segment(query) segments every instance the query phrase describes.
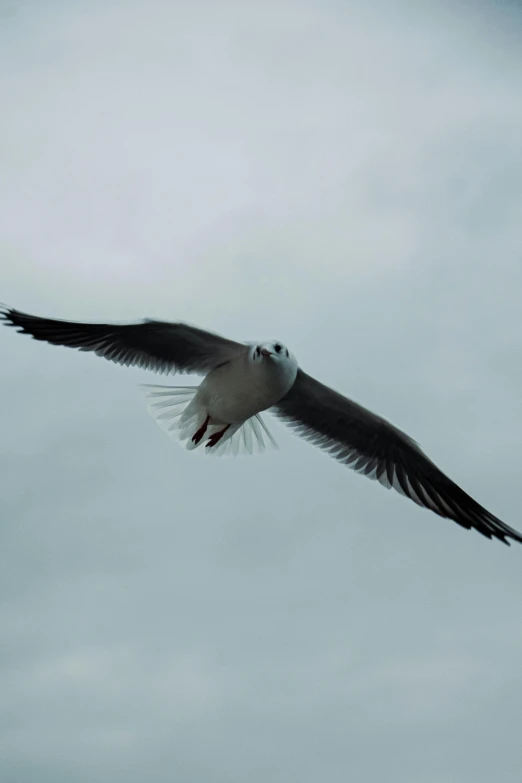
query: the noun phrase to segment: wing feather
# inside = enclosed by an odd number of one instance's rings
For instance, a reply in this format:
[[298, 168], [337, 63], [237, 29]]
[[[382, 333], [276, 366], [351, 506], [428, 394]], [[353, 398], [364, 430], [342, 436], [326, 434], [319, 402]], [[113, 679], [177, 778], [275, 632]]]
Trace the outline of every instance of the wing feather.
[[299, 370], [294, 386], [273, 411], [292, 428], [295, 433], [330, 453], [333, 457], [360, 473], [378, 481], [387, 488], [392, 488], [424, 507], [443, 517], [450, 518], [466, 529], [473, 528], [488, 538], [494, 537], [509, 545], [510, 538], [522, 543], [522, 535], [489, 512], [443, 473], [424, 453], [415, 441], [390, 423]]
[[84, 351], [89, 351], [121, 365], [136, 366], [161, 373], [179, 372], [205, 374], [219, 364], [225, 362], [247, 350], [245, 344], [236, 342], [187, 324], [148, 320], [135, 324], [90, 324], [43, 318], [27, 314], [11, 308], [0, 308], [0, 318], [9, 326], [15, 327], [19, 332], [29, 334], [35, 339], [57, 345], [72, 347]]

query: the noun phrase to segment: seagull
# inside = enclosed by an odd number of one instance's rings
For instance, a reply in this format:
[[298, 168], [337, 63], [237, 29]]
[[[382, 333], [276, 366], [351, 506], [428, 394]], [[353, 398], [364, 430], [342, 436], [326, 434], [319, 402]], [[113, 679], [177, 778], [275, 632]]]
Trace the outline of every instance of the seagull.
[[301, 369], [293, 353], [281, 341], [238, 342], [182, 322], [168, 322], [148, 319], [134, 324], [106, 324], [73, 322], [33, 316], [8, 307], [0, 307], [0, 318], [8, 325], [41, 341], [92, 352], [114, 362], [162, 373], [189, 373], [205, 376], [196, 387], [145, 385], [145, 392], [150, 411], [162, 427], [188, 449], [201, 448], [205, 453], [236, 455], [278, 446], [260, 414], [268, 409], [305, 439], [324, 450], [343, 464], [389, 488], [393, 488], [419, 505], [468, 529], [474, 529], [489, 539], [496, 538], [509, 546], [508, 538], [522, 543], [522, 535], [489, 512], [442, 472], [425, 454], [416, 441], [384, 419], [318, 381]]

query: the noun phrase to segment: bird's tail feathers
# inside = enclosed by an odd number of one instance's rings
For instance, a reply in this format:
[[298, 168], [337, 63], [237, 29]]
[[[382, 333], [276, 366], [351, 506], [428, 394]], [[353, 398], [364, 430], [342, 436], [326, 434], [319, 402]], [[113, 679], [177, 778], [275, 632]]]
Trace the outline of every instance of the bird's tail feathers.
[[[228, 427], [221, 438], [213, 446], [210, 438], [224, 428], [223, 424], [206, 423], [207, 411], [195, 400], [198, 387], [153, 385], [148, 384], [140, 386], [145, 393], [149, 412], [167, 434], [180, 442], [185, 448], [192, 450], [202, 446], [201, 452], [218, 456], [232, 456], [261, 452], [268, 448], [277, 449], [277, 444], [260, 415], [255, 415], [242, 424], [233, 424]], [[200, 438], [195, 440], [194, 437], [199, 430], [204, 430]]]

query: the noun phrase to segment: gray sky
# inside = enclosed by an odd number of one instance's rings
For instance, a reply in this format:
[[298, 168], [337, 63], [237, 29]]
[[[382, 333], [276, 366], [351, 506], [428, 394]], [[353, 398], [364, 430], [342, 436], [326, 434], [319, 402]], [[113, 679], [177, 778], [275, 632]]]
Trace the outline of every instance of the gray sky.
[[[182, 319], [240, 339], [282, 338], [306, 370], [406, 429], [450, 476], [507, 523], [522, 529], [520, 506], [522, 129], [522, 15], [515, 3], [331, 2], [276, 3], [132, 2], [8, 2], [0, 0], [0, 300], [31, 313], [80, 320]], [[281, 452], [234, 461], [197, 459], [170, 441], [147, 414], [137, 384], [155, 376], [115, 366], [90, 355], [42, 345], [4, 329], [0, 331], [1, 498], [0, 778], [7, 783], [171, 782], [196, 783], [346, 783], [520, 783], [522, 704], [522, 549], [488, 541], [347, 470], [272, 421]]]

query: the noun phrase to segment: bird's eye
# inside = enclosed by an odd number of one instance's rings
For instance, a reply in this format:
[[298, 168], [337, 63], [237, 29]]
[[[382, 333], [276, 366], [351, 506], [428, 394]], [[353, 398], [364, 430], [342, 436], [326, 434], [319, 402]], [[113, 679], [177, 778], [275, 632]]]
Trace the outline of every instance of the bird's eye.
[[279, 344], [275, 344], [275, 351], [278, 353], [280, 353], [282, 349], [282, 346]]

